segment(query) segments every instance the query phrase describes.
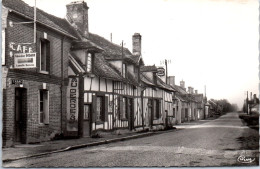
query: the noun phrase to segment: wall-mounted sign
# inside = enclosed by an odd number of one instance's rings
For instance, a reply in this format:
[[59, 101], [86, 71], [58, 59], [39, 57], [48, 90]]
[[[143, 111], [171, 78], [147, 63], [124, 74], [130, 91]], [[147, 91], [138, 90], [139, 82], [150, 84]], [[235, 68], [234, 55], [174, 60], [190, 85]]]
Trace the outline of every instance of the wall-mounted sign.
[[18, 85], [23, 84], [23, 80], [13, 79], [11, 79], [11, 84], [14, 85]]
[[14, 56], [14, 68], [35, 68], [36, 66], [36, 53], [15, 53]]
[[165, 69], [163, 68], [157, 68], [157, 72], [158, 70], [157, 75], [160, 76], [164, 76], [165, 74]]
[[19, 44], [12, 42], [9, 43], [9, 47], [12, 51], [16, 51], [22, 53], [33, 53], [32, 49], [31, 44], [25, 44], [27, 45], [23, 44]]
[[69, 83], [67, 91], [67, 131], [78, 131], [78, 99], [79, 95], [78, 82], [78, 78], [74, 77], [76, 78], [69, 78]]

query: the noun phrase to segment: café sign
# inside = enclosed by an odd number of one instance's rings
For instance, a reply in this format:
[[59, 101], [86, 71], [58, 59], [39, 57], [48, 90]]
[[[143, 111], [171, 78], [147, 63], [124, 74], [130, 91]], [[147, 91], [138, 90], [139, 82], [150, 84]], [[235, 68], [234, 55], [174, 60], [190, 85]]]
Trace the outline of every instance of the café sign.
[[33, 52], [31, 44], [21, 44], [13, 42], [10, 42], [9, 45], [10, 53], [10, 57], [14, 57], [14, 68], [36, 68], [36, 53]]
[[36, 66], [36, 53], [15, 53], [14, 56], [14, 68], [35, 68]]
[[72, 78], [69, 78], [69, 85], [67, 91], [67, 131], [78, 131], [78, 99], [79, 95], [78, 82], [78, 78], [76, 77]]

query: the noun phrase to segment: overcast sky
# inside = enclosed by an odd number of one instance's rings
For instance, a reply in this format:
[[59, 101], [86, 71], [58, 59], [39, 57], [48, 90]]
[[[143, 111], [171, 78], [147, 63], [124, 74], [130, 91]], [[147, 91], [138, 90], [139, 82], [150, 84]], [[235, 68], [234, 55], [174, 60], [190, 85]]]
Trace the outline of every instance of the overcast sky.
[[[258, 0], [85, 0], [89, 7], [89, 28], [90, 32], [100, 35], [110, 40], [110, 33], [113, 33], [113, 42], [119, 45], [123, 39], [126, 47], [132, 51], [132, 36], [136, 31], [142, 35], [142, 55], [146, 65], [155, 65], [160, 66], [160, 61], [167, 59], [171, 60], [168, 75], [175, 75], [178, 86], [180, 80], [184, 79], [186, 87], [191, 86], [198, 90], [200, 93], [204, 93], [204, 85], [206, 85], [208, 99], [212, 98], [217, 99], [227, 99], [232, 103], [236, 103], [241, 107], [246, 96], [244, 91], [247, 91], [259, 94], [258, 85], [259, 87], [258, 68], [259, 64], [258, 55], [258, 45], [259, 37], [258, 28], [259, 24], [258, 15]], [[37, 0], [37, 7], [56, 16], [64, 18], [66, 13], [66, 5], [74, 0]], [[23, 0], [28, 4], [33, 5], [35, 0]]]

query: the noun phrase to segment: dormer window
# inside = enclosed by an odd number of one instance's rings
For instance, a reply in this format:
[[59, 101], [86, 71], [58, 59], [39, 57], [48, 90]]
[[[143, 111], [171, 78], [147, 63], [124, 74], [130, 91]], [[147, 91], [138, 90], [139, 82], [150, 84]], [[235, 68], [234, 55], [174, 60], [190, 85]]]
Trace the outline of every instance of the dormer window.
[[126, 77], [126, 72], [127, 68], [126, 70], [126, 65], [127, 64], [123, 63], [122, 68], [122, 75], [125, 79]]
[[86, 72], [88, 73], [92, 73], [93, 65], [92, 66], [93, 60], [93, 54], [91, 53], [87, 53], [86, 60]]

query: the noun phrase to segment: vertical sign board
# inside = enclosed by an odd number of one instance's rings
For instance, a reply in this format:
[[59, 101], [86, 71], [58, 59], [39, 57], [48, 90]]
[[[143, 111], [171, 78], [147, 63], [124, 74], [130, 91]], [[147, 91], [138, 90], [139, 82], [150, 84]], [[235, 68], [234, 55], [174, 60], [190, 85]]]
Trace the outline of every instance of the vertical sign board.
[[67, 91], [67, 131], [78, 131], [78, 106], [79, 108], [78, 102], [79, 92], [78, 83], [79, 79], [76, 77], [72, 77], [74, 78], [69, 78], [69, 83]]

